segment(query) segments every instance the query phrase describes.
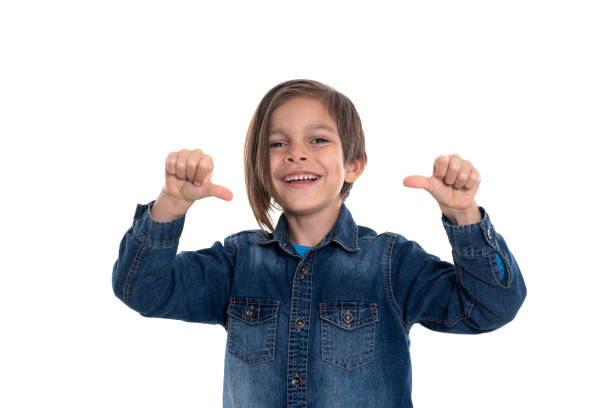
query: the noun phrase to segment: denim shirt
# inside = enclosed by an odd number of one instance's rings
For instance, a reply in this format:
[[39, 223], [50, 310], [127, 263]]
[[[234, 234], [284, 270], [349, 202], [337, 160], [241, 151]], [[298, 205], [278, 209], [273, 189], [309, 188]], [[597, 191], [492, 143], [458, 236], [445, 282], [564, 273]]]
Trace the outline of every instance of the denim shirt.
[[[280, 216], [272, 238], [265, 237], [260, 230], [248, 230], [233, 234], [205, 249], [176, 253], [186, 215], [165, 223], [153, 221], [150, 212], [153, 201], [145, 205], [138, 204], [132, 225], [123, 237], [113, 269], [112, 286], [116, 296], [143, 316], [222, 325], [227, 333], [224, 368], [223, 406], [227, 408], [326, 407], [411, 407], [411, 368], [409, 330], [416, 323], [439, 332], [474, 334], [491, 332], [514, 319], [526, 296], [526, 287], [520, 270], [504, 239], [494, 228], [485, 209], [479, 206], [482, 220], [471, 225], [455, 226], [442, 214], [442, 223], [452, 247], [453, 264], [428, 253], [417, 243], [392, 232], [378, 234], [370, 228], [356, 225], [347, 207], [343, 204], [336, 223], [322, 241], [300, 257], [288, 239], [288, 224], [284, 214]], [[497, 256], [502, 261], [505, 272], [502, 277]]]

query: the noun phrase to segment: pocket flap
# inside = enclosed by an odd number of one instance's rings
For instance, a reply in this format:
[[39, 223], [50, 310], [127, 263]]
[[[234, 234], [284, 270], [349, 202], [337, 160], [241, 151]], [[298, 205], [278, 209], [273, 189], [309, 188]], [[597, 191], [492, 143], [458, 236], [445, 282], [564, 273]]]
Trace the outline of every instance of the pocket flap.
[[347, 330], [352, 330], [371, 323], [378, 321], [377, 304], [360, 301], [334, 301], [334, 302], [319, 303], [320, 315], [320, 319], [328, 322]]
[[267, 298], [251, 297], [232, 296], [228, 305], [227, 314], [244, 322], [252, 325], [262, 323], [275, 317], [278, 313], [279, 301]]

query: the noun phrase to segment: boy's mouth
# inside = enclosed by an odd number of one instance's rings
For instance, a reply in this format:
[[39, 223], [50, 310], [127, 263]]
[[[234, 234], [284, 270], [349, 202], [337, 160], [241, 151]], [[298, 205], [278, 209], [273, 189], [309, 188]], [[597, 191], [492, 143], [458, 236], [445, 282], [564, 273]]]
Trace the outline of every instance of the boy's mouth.
[[319, 180], [320, 176], [315, 174], [307, 173], [302, 174], [297, 174], [284, 177], [283, 182], [293, 187], [300, 188], [307, 187], [315, 183]]
[[294, 183], [307, 182], [315, 180], [319, 178], [320, 178], [320, 176], [316, 174], [312, 173], [297, 173], [296, 171], [296, 173], [288, 175], [283, 177], [283, 181], [287, 183]]

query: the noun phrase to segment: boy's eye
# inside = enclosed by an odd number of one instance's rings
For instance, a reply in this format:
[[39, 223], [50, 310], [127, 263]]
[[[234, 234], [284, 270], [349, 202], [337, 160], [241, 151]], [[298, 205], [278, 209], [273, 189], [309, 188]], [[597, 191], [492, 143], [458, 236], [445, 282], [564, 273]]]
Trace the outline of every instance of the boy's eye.
[[[318, 137], [320, 138], [316, 138], [312, 141], [316, 143], [315, 144], [327, 143], [328, 141], [327, 139]], [[282, 147], [281, 145], [285, 144], [282, 142], [274, 142], [270, 144], [270, 146], [271, 148]]]

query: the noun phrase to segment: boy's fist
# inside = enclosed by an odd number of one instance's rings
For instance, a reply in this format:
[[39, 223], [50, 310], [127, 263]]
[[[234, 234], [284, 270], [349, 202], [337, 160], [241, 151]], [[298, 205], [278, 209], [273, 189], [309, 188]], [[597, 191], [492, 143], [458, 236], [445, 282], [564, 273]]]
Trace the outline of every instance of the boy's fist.
[[164, 193], [175, 199], [185, 201], [191, 203], [204, 197], [213, 196], [224, 200], [229, 201], [233, 198], [232, 192], [225, 187], [218, 185], [212, 183], [213, 162], [212, 157], [205, 154], [199, 149], [190, 150], [184, 149], [177, 152], [172, 152], [168, 154], [165, 163], [165, 182]]
[[464, 160], [457, 154], [439, 156], [434, 162], [433, 173], [431, 177], [416, 175], [406, 177], [403, 181], [404, 186], [415, 188], [422, 188], [426, 190], [435, 198], [444, 214], [452, 220], [470, 215], [466, 219], [480, 219], [480, 214], [474, 198], [481, 182], [480, 173], [468, 160]]

